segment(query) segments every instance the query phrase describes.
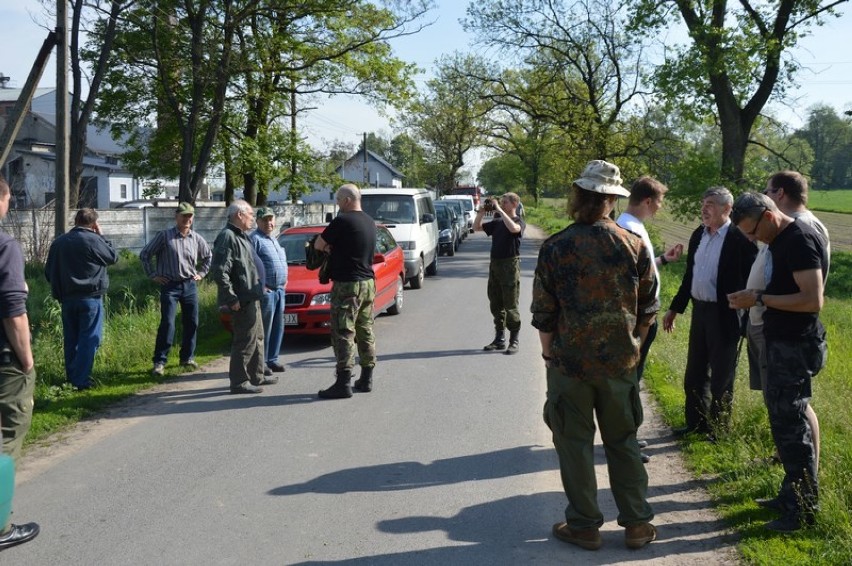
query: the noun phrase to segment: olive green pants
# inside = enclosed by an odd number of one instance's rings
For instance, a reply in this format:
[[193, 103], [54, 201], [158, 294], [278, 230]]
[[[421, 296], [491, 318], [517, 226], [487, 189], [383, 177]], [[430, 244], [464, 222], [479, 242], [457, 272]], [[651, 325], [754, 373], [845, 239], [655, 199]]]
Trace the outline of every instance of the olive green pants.
[[490, 263], [487, 290], [491, 312], [493, 317], [495, 330], [500, 333], [505, 329], [516, 331], [520, 329], [521, 321], [519, 310], [520, 267], [520, 257], [514, 257], [505, 259], [492, 259]]
[[644, 419], [635, 371], [616, 376], [597, 376], [593, 379], [583, 380], [565, 375], [559, 368], [547, 368], [548, 393], [544, 409], [544, 420], [553, 433], [553, 440], [559, 459], [562, 483], [569, 503], [565, 512], [566, 522], [573, 529], [584, 529], [600, 527], [604, 519], [597, 502], [597, 486], [594, 457], [595, 416], [600, 428], [609, 475], [611, 490], [619, 512], [617, 520], [621, 526], [650, 521], [654, 514], [647, 500], [648, 477], [641, 459], [635, 431]]
[[356, 342], [361, 367], [372, 368], [376, 363], [375, 340], [373, 329], [373, 318], [372, 313], [376, 290], [374, 279], [353, 282], [334, 282], [331, 294], [331, 342], [336, 360], [336, 367], [338, 371], [351, 370], [355, 363]]
[[[23, 372], [16, 359], [9, 364], [0, 365], [0, 430], [2, 430], [2, 452], [10, 456], [16, 462], [20, 458], [22, 446], [26, 435], [30, 427], [34, 403], [33, 398], [36, 375], [35, 368], [28, 373]], [[7, 518], [7, 523], [0, 526], [0, 533], [5, 533], [9, 526]]]

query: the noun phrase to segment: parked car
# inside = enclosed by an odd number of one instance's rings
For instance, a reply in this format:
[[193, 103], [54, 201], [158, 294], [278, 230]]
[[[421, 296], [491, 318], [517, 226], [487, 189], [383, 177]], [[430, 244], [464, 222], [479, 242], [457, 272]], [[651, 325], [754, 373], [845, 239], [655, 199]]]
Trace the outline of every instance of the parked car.
[[412, 289], [422, 288], [424, 277], [437, 275], [438, 267], [438, 229], [433, 200], [428, 190], [424, 189], [380, 188], [366, 188], [361, 190], [361, 203], [363, 211], [369, 215], [377, 222], [386, 226], [404, 251], [406, 278]]
[[437, 201], [435, 204], [436, 211], [443, 209], [447, 211], [452, 226], [453, 238], [454, 238], [453, 245], [454, 252], [458, 250], [463, 238], [462, 234], [466, 232], [466, 228], [463, 217], [459, 217], [455, 208], [447, 202], [441, 201]]
[[463, 203], [457, 199], [450, 199], [436, 202], [436, 206], [441, 205], [449, 205], [453, 208], [457, 216], [456, 220], [461, 240], [459, 243], [463, 242], [468, 236], [468, 228], [472, 226], [472, 214], [465, 211]]
[[466, 212], [470, 213], [468, 224], [468, 229], [469, 233], [473, 233], [473, 218], [477, 209], [473, 198], [469, 195], [463, 195], [459, 194], [455, 195], [444, 195], [440, 200], [455, 200], [462, 203]]
[[454, 221], [453, 212], [449, 207], [442, 207], [436, 206], [436, 212], [439, 230], [439, 254], [445, 254], [449, 256], [454, 256], [457, 248], [458, 233], [458, 229]]
[[[284, 229], [277, 239], [287, 254], [288, 280], [285, 290], [285, 334], [321, 335], [330, 333], [330, 298], [332, 283], [319, 283], [318, 272], [306, 269], [305, 245], [314, 235], [322, 233], [327, 224], [301, 226]], [[403, 251], [385, 226], [376, 225], [376, 248], [372, 266], [376, 277], [376, 295], [373, 308], [374, 317], [383, 312], [393, 315], [402, 313], [404, 301], [403, 289], [405, 281], [404, 260]], [[230, 313], [223, 313], [221, 317], [223, 324], [230, 330]]]

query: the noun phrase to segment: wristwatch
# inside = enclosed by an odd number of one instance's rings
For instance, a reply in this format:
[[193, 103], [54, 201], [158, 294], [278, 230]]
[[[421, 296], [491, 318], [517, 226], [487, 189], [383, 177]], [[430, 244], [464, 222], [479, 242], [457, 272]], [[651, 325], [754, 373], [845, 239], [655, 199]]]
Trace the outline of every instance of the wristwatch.
[[763, 292], [757, 292], [755, 295], [755, 305], [760, 307], [764, 307], [765, 306], [763, 300]]

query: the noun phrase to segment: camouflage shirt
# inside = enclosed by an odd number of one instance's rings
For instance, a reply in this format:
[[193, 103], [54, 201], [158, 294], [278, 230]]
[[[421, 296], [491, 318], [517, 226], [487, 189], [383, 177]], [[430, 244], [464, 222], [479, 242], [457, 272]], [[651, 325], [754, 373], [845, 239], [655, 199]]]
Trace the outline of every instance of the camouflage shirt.
[[607, 217], [592, 224], [575, 223], [545, 241], [540, 250], [535, 274], [532, 300], [533, 326], [545, 333], [554, 333], [549, 356], [568, 375], [583, 379], [601, 379], [617, 373], [621, 374], [637, 365], [639, 358], [639, 341], [636, 328], [638, 322], [648, 323], [660, 308], [656, 296], [657, 282], [652, 265], [652, 256], [640, 237], [620, 227]]

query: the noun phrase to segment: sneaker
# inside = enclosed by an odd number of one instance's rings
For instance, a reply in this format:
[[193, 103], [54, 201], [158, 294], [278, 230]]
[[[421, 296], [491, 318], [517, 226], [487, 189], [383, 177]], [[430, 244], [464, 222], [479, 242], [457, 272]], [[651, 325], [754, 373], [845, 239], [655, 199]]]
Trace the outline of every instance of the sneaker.
[[654, 525], [646, 522], [627, 526], [625, 530], [625, 543], [628, 548], [633, 549], [638, 549], [655, 540], [657, 536], [657, 531]]
[[277, 362], [271, 362], [267, 364], [267, 368], [274, 372], [278, 373], [282, 373], [286, 371], [286, 368], [281, 364]]
[[278, 381], [278, 377], [264, 376], [264, 378], [259, 381], [255, 382], [251, 382], [252, 385], [257, 386], [270, 385], [277, 384], [279, 380]]
[[195, 370], [199, 369], [199, 365], [194, 359], [190, 359], [181, 362], [181, 365], [188, 369]]
[[778, 496], [771, 498], [763, 498], [755, 499], [755, 502], [759, 507], [782, 513], [786, 511], [786, 507], [783, 502]]
[[263, 375], [267, 377], [271, 376], [273, 375], [273, 371], [268, 367], [265, 367], [263, 371]]
[[598, 550], [602, 545], [602, 540], [598, 528], [582, 529], [572, 529], [564, 522], [554, 524], [552, 531], [555, 537], [564, 542], [576, 545], [587, 550]]
[[152, 375], [157, 376], [163, 376], [164, 374], [164, 364], [162, 363], [155, 363], [152, 370]]

